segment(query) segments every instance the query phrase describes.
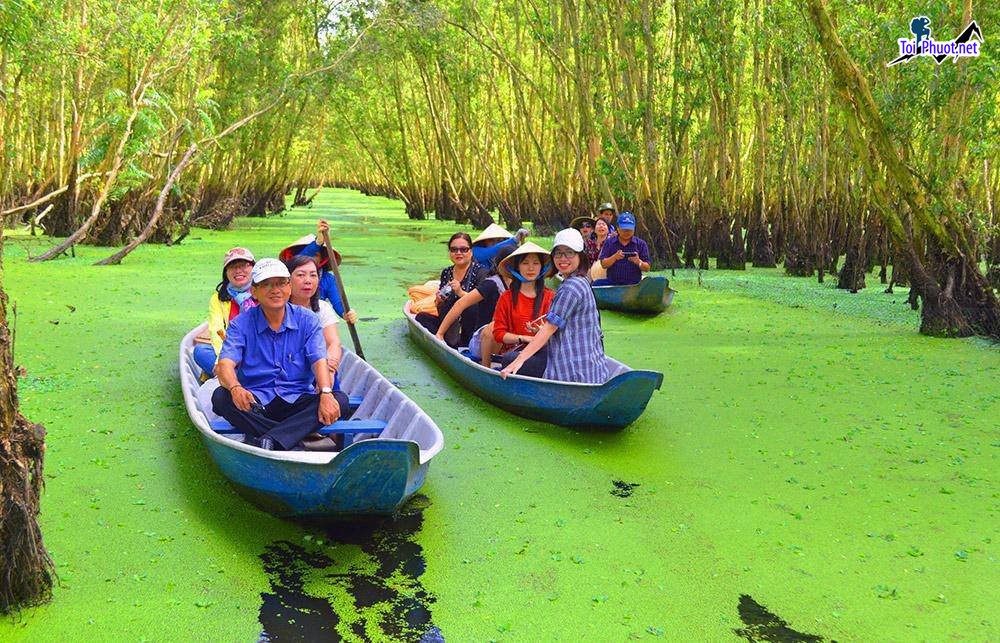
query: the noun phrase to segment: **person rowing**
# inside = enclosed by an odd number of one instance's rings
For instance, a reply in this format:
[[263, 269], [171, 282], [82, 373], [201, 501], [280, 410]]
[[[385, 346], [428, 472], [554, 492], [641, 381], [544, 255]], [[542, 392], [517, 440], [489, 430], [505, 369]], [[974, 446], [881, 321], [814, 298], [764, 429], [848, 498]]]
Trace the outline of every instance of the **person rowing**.
[[[294, 242], [282, 250], [279, 254], [279, 259], [285, 262], [289, 261], [293, 256], [300, 255], [310, 256], [314, 259], [320, 271], [319, 297], [328, 301], [336, 313], [351, 325], [356, 324], [358, 320], [358, 314], [353, 310], [345, 310], [342, 296], [337, 286], [335, 277], [329, 267], [330, 256], [323, 242], [324, 236], [329, 235], [329, 223], [321, 218], [317, 223], [317, 233], [304, 236]], [[340, 254], [334, 249], [334, 259], [339, 267], [342, 261]]]

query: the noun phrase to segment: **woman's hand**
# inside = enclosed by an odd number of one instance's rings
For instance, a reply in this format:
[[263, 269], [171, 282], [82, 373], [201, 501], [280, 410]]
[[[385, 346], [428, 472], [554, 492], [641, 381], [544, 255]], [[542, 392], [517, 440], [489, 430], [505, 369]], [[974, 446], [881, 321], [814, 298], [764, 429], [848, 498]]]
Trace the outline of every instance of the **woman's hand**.
[[508, 375], [512, 375], [517, 373], [525, 361], [519, 357], [513, 361], [506, 367], [500, 371], [500, 374], [503, 379], [506, 379]]
[[445, 333], [440, 331], [434, 335], [439, 340], [443, 342], [445, 342]]
[[357, 323], [358, 319], [358, 314], [352, 309], [345, 312], [343, 318], [344, 320], [353, 325]]
[[331, 373], [335, 373], [339, 369], [339, 365], [341, 360], [341, 355], [334, 356], [332, 355], [328, 355], [327, 360], [328, 369], [329, 369]]
[[464, 290], [462, 290], [460, 281], [453, 278], [449, 283], [455, 295], [458, 297], [464, 296], [466, 294]]

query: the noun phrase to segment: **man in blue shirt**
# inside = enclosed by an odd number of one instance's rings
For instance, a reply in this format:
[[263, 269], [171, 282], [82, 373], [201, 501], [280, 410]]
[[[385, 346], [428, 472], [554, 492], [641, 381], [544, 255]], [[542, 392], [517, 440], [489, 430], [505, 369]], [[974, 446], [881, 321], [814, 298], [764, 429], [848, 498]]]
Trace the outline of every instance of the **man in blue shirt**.
[[642, 273], [650, 270], [650, 257], [647, 243], [634, 235], [636, 223], [635, 216], [630, 212], [622, 212], [617, 219], [618, 235], [605, 240], [599, 255], [600, 264], [607, 270], [607, 278], [594, 281], [593, 286], [616, 285], [629, 285], [637, 283], [642, 279]]
[[289, 304], [291, 289], [289, 272], [284, 264], [276, 259], [261, 259], [251, 272], [251, 292], [260, 305], [236, 316], [231, 322], [216, 367], [220, 385], [212, 397], [214, 411], [245, 433], [245, 443], [268, 450], [293, 448], [307, 435], [337, 420], [348, 402], [346, 396], [338, 391], [339, 401], [332, 390], [325, 342], [318, 317], [309, 309]]

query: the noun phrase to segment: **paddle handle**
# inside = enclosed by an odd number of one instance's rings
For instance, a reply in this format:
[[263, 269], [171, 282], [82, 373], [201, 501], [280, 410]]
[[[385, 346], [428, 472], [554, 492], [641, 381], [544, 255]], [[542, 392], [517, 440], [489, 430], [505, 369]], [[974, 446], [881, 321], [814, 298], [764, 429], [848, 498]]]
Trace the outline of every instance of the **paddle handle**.
[[[329, 260], [328, 262], [333, 272], [335, 280], [345, 311], [351, 310], [342, 279], [328, 232], [323, 232], [323, 242], [328, 254]], [[366, 361], [360, 342], [358, 334], [354, 324], [347, 322], [348, 327], [355, 350], [355, 352], [361, 359]]]

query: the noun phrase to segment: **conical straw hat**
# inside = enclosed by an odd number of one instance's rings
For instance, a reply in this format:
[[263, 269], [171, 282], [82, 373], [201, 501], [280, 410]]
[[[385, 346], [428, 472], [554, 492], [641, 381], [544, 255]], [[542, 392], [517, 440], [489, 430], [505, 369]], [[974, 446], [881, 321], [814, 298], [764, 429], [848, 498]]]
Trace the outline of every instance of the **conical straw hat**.
[[549, 257], [549, 250], [529, 241], [522, 245], [516, 250], [502, 260], [498, 267], [498, 272], [502, 275], [511, 277], [515, 274], [519, 275], [516, 270], [509, 267], [514, 263], [518, 261], [518, 257], [530, 254], [539, 254], [542, 261], [543, 268], [542, 273], [539, 278], [547, 278], [551, 276], [555, 273], [555, 269]]
[[472, 242], [473, 246], [481, 242], [496, 239], [508, 239], [514, 236], [498, 224], [492, 223], [479, 234]]

